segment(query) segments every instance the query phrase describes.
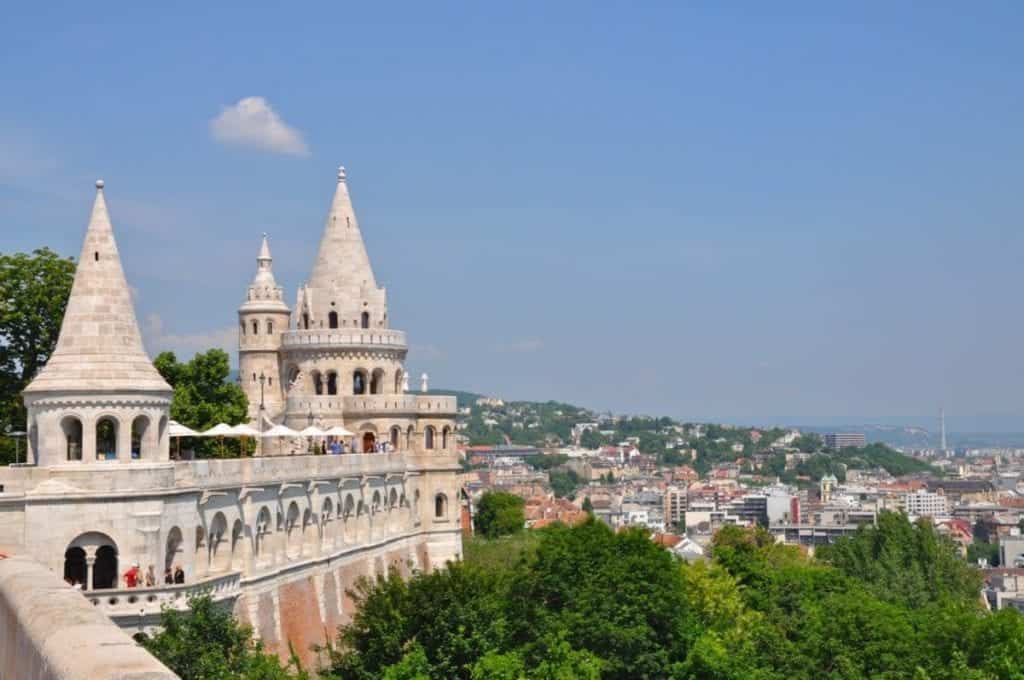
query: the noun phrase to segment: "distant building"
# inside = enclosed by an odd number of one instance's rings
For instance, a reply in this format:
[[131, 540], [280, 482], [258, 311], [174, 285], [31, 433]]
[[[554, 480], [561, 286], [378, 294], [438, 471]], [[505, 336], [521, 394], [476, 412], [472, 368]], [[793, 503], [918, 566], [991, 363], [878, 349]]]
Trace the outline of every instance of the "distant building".
[[667, 525], [671, 526], [685, 520], [688, 503], [688, 491], [686, 487], [669, 486], [666, 490], [663, 501], [664, 507], [664, 518]]
[[825, 446], [828, 448], [838, 450], [843, 448], [852, 447], [861, 448], [866, 445], [865, 433], [826, 433], [823, 438]]
[[908, 515], [934, 517], [947, 515], [949, 510], [948, 505], [948, 500], [945, 495], [938, 493], [930, 492], [922, 489], [912, 493], [906, 494], [903, 499], [905, 511]]

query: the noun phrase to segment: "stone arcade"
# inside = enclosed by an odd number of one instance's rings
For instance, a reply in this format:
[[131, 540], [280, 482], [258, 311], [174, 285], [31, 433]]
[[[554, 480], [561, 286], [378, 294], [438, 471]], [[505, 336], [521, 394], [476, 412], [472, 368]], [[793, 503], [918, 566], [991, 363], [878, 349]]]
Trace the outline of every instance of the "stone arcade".
[[[405, 334], [389, 328], [385, 291], [376, 284], [341, 170], [312, 275], [290, 311], [273, 276], [269, 246], [264, 236], [254, 279], [239, 313], [239, 378], [249, 398], [253, 425], [343, 426], [355, 433], [355, 450], [368, 452], [385, 440], [389, 452], [306, 456], [304, 441], [285, 442], [283, 455], [233, 459], [180, 461], [170, 459], [169, 414], [172, 393], [144, 350], [100, 181], [56, 350], [23, 394], [28, 414], [29, 463], [0, 470], [0, 553], [29, 556], [58, 574], [85, 583], [84, 596], [129, 633], [152, 628], [163, 605], [183, 607], [189, 593], [204, 591], [231, 608], [272, 649], [287, 655], [288, 642], [309, 662], [309, 649], [353, 613], [345, 592], [359, 576], [381, 574], [388, 568], [428, 570], [461, 555], [454, 428], [455, 398], [407, 393]], [[187, 574], [185, 585], [124, 589], [120, 576], [134, 562], [155, 568], [160, 584], [165, 567], [179, 564]]]

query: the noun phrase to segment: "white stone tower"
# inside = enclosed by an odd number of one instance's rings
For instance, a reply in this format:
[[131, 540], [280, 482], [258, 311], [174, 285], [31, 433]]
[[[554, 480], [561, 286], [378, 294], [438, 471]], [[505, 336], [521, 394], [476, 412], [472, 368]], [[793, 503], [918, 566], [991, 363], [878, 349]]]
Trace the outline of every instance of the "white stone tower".
[[282, 382], [280, 362], [281, 334], [287, 330], [291, 311], [284, 301], [283, 290], [276, 282], [272, 269], [272, 259], [266, 234], [264, 233], [257, 261], [257, 269], [253, 280], [248, 289], [246, 300], [239, 308], [239, 380], [249, 402], [249, 420], [258, 424], [261, 403], [263, 404], [265, 420], [276, 421], [284, 410], [283, 398], [285, 386]]
[[101, 180], [96, 182], [97, 192], [56, 347], [48, 362], [22, 393], [28, 414], [30, 460], [40, 466], [96, 463], [130, 463], [134, 461], [165, 461], [169, 459], [168, 423], [172, 389], [154, 367], [143, 346], [129, 290], [121, 264]]

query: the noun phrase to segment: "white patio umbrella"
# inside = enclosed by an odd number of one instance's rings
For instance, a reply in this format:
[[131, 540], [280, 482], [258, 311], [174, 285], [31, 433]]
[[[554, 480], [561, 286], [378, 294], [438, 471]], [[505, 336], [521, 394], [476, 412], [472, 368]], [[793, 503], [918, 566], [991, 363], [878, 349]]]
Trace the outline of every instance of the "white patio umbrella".
[[254, 437], [260, 436], [260, 432], [256, 429], [244, 423], [231, 427], [232, 432], [235, 436]]
[[282, 424], [279, 424], [262, 433], [262, 437], [291, 437], [300, 436], [299, 432], [288, 427]]
[[308, 437], [324, 436], [327, 432], [314, 425], [311, 425], [298, 432], [300, 435]]
[[188, 436], [190, 437], [203, 436], [203, 435], [173, 420], [169, 422], [169, 435], [171, 438], [184, 437]]
[[323, 432], [324, 435], [329, 436], [343, 437], [354, 436], [354, 433], [349, 431], [341, 426], [334, 426]]
[[218, 437], [233, 436], [239, 436], [234, 432], [233, 428], [225, 423], [220, 423], [203, 432], [201, 436], [214, 436]]

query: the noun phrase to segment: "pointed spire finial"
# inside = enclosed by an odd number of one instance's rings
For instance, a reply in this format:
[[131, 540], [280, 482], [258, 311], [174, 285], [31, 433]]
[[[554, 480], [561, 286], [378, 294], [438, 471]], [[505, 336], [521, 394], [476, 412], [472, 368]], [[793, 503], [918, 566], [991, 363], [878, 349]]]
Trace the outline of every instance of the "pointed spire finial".
[[338, 169], [337, 180], [338, 178], [339, 183], [346, 181], [347, 174], [344, 166], [339, 166]]

